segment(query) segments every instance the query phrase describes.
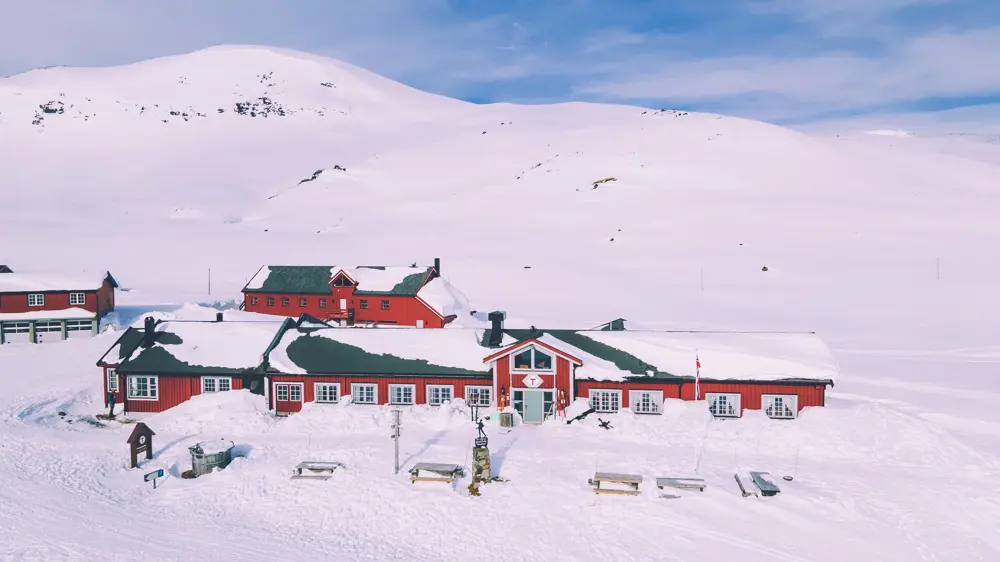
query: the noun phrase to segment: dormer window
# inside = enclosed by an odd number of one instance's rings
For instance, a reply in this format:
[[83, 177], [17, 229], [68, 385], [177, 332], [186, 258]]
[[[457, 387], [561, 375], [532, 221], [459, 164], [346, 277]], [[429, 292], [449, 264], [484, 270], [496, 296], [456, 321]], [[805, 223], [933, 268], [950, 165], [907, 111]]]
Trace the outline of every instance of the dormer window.
[[355, 283], [344, 274], [342, 273], [337, 275], [332, 282], [333, 287], [353, 287]]
[[534, 347], [531, 347], [513, 356], [513, 370], [550, 371], [553, 369], [553, 360], [552, 356]]

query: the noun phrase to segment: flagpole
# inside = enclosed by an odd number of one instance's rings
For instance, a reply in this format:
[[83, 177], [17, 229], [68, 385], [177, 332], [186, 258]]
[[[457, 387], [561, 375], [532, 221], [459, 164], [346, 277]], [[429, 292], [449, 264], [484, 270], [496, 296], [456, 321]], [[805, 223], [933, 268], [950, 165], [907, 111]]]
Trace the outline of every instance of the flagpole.
[[695, 393], [695, 401], [700, 401], [700, 361], [698, 353], [696, 349], [696, 370]]

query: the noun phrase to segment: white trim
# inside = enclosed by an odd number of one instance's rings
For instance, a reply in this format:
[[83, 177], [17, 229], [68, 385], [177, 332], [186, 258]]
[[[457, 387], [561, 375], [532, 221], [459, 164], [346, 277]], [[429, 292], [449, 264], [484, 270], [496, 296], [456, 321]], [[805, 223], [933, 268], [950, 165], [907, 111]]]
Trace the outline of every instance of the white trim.
[[[341, 384], [338, 382], [314, 382], [314, 402], [324, 404], [338, 403], [342, 397], [341, 390]], [[334, 401], [326, 400], [320, 400], [319, 398], [321, 386], [327, 386], [335, 388], [336, 397]]]
[[730, 414], [726, 413], [722, 414], [714, 413], [713, 416], [719, 418], [738, 418], [742, 416], [742, 398], [740, 393], [723, 393], [714, 392], [710, 393], [705, 393], [705, 401], [711, 412], [713, 396], [724, 396], [727, 400], [727, 404], [734, 407], [730, 409], [735, 410], [735, 414]]
[[[615, 413], [620, 412], [623, 407], [622, 400], [622, 390], [618, 389], [600, 388], [592, 388], [588, 390], [588, 402], [593, 409], [598, 413]], [[609, 409], [602, 410], [595, 407], [593, 401], [596, 397], [593, 395], [596, 393], [601, 394], [606, 393], [610, 395], [617, 395], [617, 401], [618, 409], [615, 410]], [[609, 397], [609, 407], [611, 401]]]
[[447, 388], [449, 393], [449, 397], [447, 401], [452, 401], [455, 399], [454, 392], [454, 385], [426, 384], [425, 389], [426, 394], [425, 398], [428, 405], [435, 405], [435, 406], [443, 404], [446, 400], [442, 400], [436, 403], [431, 401], [432, 389], [443, 389]]
[[[201, 394], [223, 392], [230, 390], [232, 390], [232, 376], [201, 376]], [[205, 387], [206, 380], [209, 380], [213, 382], [214, 390], [207, 391]], [[228, 390], [220, 390], [220, 384], [222, 380], [228, 380]]]
[[[69, 303], [71, 306], [84, 305], [86, 304], [86, 292], [71, 292], [69, 295]], [[74, 297], [82, 297], [78, 300], [75, 300]]]
[[556, 348], [550, 349], [545, 346], [549, 345], [536, 338], [527, 340], [513, 344], [508, 345], [505, 349], [498, 350], [488, 358], [495, 355], [494, 360], [504, 356], [508, 356], [528, 346], [533, 346], [537, 345], [541, 346], [546, 353], [551, 353], [566, 360], [575, 365], [582, 365], [581, 361], [566, 354], [566, 352], [561, 351]]
[[[769, 418], [776, 419], [796, 419], [798, 415], [798, 394], [762, 394], [761, 401], [762, 409]], [[772, 415], [767, 412], [768, 408], [772, 406], [776, 398], [780, 398], [785, 408], [791, 411], [791, 416], [786, 416], [782, 415], [778, 416]]]
[[[663, 412], [663, 391], [654, 389], [637, 389], [629, 391], [629, 406], [635, 414], [654, 414], [661, 415]], [[650, 395], [649, 402], [650, 410], [642, 410], [640, 402], [644, 394]]]
[[[131, 375], [127, 377], [126, 396], [128, 400], [147, 401], [158, 401], [159, 397], [159, 390], [160, 386], [158, 382], [158, 376], [152, 375]], [[144, 397], [131, 395], [133, 387], [132, 383], [133, 379], [147, 379], [147, 392], [150, 388], [155, 387], [155, 395]], [[154, 381], [152, 385], [149, 384], [149, 380]]]
[[[490, 407], [494, 402], [494, 392], [493, 387], [482, 385], [465, 385], [465, 400], [468, 405], [473, 405], [481, 407]], [[486, 390], [489, 394], [489, 400], [487, 404], [472, 404], [469, 399], [469, 393], [470, 389], [473, 389], [481, 391]]]
[[[393, 405], [398, 405], [402, 406], [407, 405], [412, 405], [416, 404], [416, 384], [388, 384], [388, 390], [389, 394], [388, 399], [388, 404]], [[408, 387], [410, 390], [410, 402], [400, 402], [394, 401], [394, 389], [403, 389]]]
[[432, 312], [442, 320], [446, 317], [440, 312], [438, 311], [431, 305], [424, 300], [418, 294], [415, 295], [415, 299], [422, 304], [429, 310]]
[[[372, 405], [379, 405], [378, 388], [378, 383], [364, 382], [362, 383], [352, 383], [351, 388], [352, 404]], [[369, 402], [357, 402], [357, 397], [356, 388], [360, 386], [370, 386], [374, 388], [373, 395], [373, 401]]]
[[29, 307], [41, 307], [45, 305], [45, 293], [29, 293], [27, 296], [27, 302]]

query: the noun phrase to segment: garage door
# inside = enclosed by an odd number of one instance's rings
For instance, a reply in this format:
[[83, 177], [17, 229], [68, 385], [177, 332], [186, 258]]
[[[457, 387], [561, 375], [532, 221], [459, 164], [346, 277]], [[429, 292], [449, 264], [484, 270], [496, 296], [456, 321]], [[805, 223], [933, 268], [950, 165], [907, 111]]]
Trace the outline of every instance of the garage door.
[[36, 343], [48, 343], [62, 340], [62, 326], [60, 321], [40, 321], [35, 323], [35, 339]]
[[66, 323], [67, 337], [68, 339], [81, 338], [87, 338], [92, 337], [93, 333], [93, 320], [68, 320]]
[[30, 328], [28, 322], [2, 322], [3, 340], [6, 343], [25, 343], [30, 342]]

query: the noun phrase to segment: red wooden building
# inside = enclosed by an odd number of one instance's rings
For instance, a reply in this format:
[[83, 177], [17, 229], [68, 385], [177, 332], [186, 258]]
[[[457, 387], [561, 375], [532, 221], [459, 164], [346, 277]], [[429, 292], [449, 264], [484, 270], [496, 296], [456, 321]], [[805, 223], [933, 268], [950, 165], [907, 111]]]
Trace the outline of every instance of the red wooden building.
[[440, 260], [436, 258], [433, 266], [360, 266], [348, 267], [326, 266], [263, 266], [243, 289], [244, 300], [243, 308], [249, 312], [291, 317], [307, 314], [316, 318], [347, 325], [372, 324], [441, 328], [456, 318], [465, 299], [440, 276]]
[[665, 399], [695, 400], [697, 396], [715, 417], [740, 417], [745, 410], [762, 410], [772, 418], [795, 418], [803, 408], [824, 405], [826, 387], [832, 385], [837, 366], [823, 342], [812, 333], [736, 333], [627, 330], [621, 321], [596, 330], [530, 330], [503, 329], [503, 313], [492, 313], [493, 328], [425, 330], [400, 327], [366, 328], [336, 327], [307, 316], [277, 324], [254, 322], [167, 322], [129, 329], [101, 361], [107, 384], [132, 411], [160, 411], [202, 392], [244, 388], [266, 396], [268, 408], [280, 413], [298, 413], [306, 403], [336, 403], [349, 394], [354, 405], [437, 405], [460, 398], [479, 407], [507, 406], [526, 423], [540, 423], [553, 416], [561, 395], [567, 404], [585, 398], [597, 412], [615, 413], [626, 409], [638, 414], [661, 414]]
[[119, 285], [112, 275], [106, 271], [93, 275], [68, 276], [59, 274], [19, 274], [4, 266], [0, 271], [0, 343], [43, 343], [79, 337], [89, 337], [97, 333], [100, 318], [115, 308], [115, 290]]

